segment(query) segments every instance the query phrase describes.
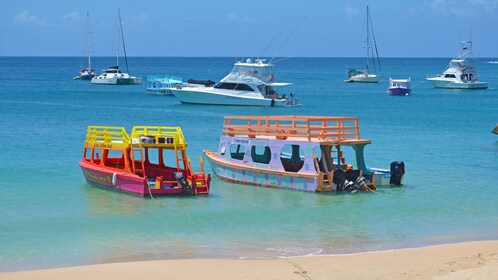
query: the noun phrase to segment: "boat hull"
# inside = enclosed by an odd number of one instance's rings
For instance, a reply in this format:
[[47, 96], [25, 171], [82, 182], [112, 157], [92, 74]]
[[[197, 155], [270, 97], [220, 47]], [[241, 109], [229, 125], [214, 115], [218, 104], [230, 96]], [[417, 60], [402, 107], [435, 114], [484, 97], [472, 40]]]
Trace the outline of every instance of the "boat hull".
[[400, 96], [405, 96], [410, 95], [411, 91], [410, 89], [404, 88], [391, 88], [387, 91], [389, 95]]
[[489, 83], [485, 82], [461, 83], [453, 81], [444, 80], [431, 78], [426, 79], [431, 82], [435, 88], [457, 89], [486, 89], [488, 88], [488, 84]]
[[255, 106], [278, 107], [285, 107], [298, 106], [297, 100], [293, 99], [272, 99], [249, 97], [239, 95], [225, 94], [208, 91], [198, 90], [195, 87], [193, 88], [171, 89], [172, 92], [179, 101], [183, 103], [192, 104], [219, 105], [242, 106]]
[[113, 78], [101, 79], [93, 78], [91, 81], [92, 84], [103, 85], [140, 85], [141, 83], [141, 78]]
[[262, 186], [272, 188], [277, 188], [316, 192], [317, 190], [319, 177], [316, 175], [291, 173], [292, 172], [282, 172], [262, 169], [252, 168], [241, 165], [237, 165], [225, 162], [217, 158], [217, 154], [211, 151], [205, 151], [204, 154], [208, 160], [213, 171], [217, 176], [224, 180], [237, 183], [258, 186]]
[[361, 75], [363, 76], [354, 76], [347, 79], [346, 82], [350, 82], [365, 83], [377, 83], [380, 81], [381, 77], [382, 76], [372, 75], [365, 76]]
[[[79, 163], [85, 178], [89, 183], [102, 187], [119, 191], [136, 194], [141, 196], [156, 195], [177, 195], [182, 194], [182, 188], [176, 185], [169, 186], [165, 186], [158, 188], [148, 186], [145, 179], [141, 177], [124, 172], [110, 170], [88, 164], [84, 162]], [[114, 183], [113, 181], [113, 177], [115, 177]]]

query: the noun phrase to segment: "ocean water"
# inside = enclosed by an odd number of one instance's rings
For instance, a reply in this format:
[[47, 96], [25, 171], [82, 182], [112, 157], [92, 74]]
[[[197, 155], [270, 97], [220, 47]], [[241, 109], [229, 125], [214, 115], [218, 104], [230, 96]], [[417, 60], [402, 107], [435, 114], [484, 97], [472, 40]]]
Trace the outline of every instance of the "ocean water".
[[[362, 66], [362, 60], [354, 58], [293, 58], [276, 62], [276, 80], [294, 83], [286, 91], [300, 98], [303, 106], [295, 108], [268, 108], [183, 105], [173, 97], [145, 95], [146, 74], [171, 74], [187, 78], [219, 80], [230, 71], [235, 58], [129, 58], [130, 73], [144, 77], [142, 86], [97, 86], [85, 81], [72, 80], [86, 59], [75, 57], [0, 57], [0, 135], [2, 140], [0, 170], [0, 271], [6, 271], [137, 260], [199, 258], [262, 258], [351, 253], [498, 238], [498, 136], [489, 132], [498, 122], [498, 65], [486, 63], [489, 59], [477, 59], [477, 68], [481, 80], [489, 82], [489, 89], [472, 91], [435, 89], [423, 79], [428, 75], [443, 71], [449, 60], [445, 58], [387, 58], [382, 60], [384, 79], [378, 84], [349, 84], [343, 82], [347, 66]], [[377, 193], [327, 194], [272, 189], [227, 183], [213, 176], [210, 196], [144, 198], [103, 189], [87, 184], [78, 166], [87, 125], [110, 125], [130, 127], [134, 125], [181, 125], [189, 144], [188, 153], [197, 169], [202, 149], [216, 149], [224, 115], [322, 115], [359, 117], [361, 136], [373, 140], [365, 150], [367, 166], [387, 168], [391, 161], [402, 160], [406, 165], [405, 184], [401, 187], [382, 187]], [[413, 95], [406, 97], [395, 97], [386, 95], [387, 81], [389, 76], [397, 78], [412, 77]], [[113, 64], [114, 58], [95, 57], [93, 62], [98, 70]]]

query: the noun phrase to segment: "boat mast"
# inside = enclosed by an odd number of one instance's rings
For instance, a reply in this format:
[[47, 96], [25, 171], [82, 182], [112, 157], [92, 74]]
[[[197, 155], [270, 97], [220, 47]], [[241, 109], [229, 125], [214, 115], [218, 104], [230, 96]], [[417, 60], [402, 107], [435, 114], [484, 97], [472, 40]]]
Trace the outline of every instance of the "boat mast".
[[366, 18], [367, 26], [366, 31], [367, 35], [366, 42], [366, 72], [369, 73], [369, 64], [370, 46], [370, 37], [369, 30], [370, 32], [369, 23], [369, 8], [367, 4], [367, 20]]
[[118, 7], [117, 27], [117, 58], [116, 67], [117, 65], [119, 69], [119, 49], [120, 41], [119, 43], [120, 25], [120, 10]]
[[[123, 45], [123, 49], [125, 58], [126, 68], [126, 73], [129, 73], [127, 57], [125, 44], [123, 31], [121, 23], [121, 19], [119, 11], [119, 8], [118, 10], [118, 16], [120, 33]], [[118, 32], [118, 37], [119, 37], [119, 33]], [[119, 38], [118, 39], [118, 44], [119, 42]]]
[[381, 68], [380, 60], [376, 43], [373, 27], [369, 13], [368, 6], [367, 7], [367, 20], [369, 23], [372, 35], [372, 39], [373, 39], [375, 54], [372, 49], [372, 57], [374, 68], [375, 73], [376, 71], [376, 61], [379, 68], [379, 71], [382, 71]]
[[91, 32], [90, 25], [89, 13], [87, 10], [87, 39], [88, 63], [88, 67], [90, 70], [91, 66], [91, 54], [90, 56], [91, 50], [91, 36], [92, 30]]

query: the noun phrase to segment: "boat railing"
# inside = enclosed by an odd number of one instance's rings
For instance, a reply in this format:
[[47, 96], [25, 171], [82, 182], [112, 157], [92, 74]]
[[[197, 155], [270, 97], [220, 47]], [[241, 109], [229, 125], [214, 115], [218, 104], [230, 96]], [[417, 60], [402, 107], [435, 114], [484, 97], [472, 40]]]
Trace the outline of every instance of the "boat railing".
[[329, 141], [336, 141], [361, 140], [358, 125], [358, 118], [352, 117], [305, 116], [226, 116], [224, 120], [222, 135], [233, 137], [244, 137], [253, 138], [270, 136], [280, 140], [284, 140], [288, 138], [305, 138], [309, 141], [318, 141], [322, 142]]
[[134, 126], [132, 130], [131, 137], [131, 145], [154, 146], [160, 146], [164, 148], [173, 149], [186, 149], [187, 145], [185, 138], [182, 131], [180, 127], [156, 126]]
[[85, 146], [107, 148], [123, 148], [128, 146], [130, 142], [130, 139], [124, 127], [104, 126], [88, 126], [86, 135]]
[[148, 81], [151, 82], [170, 83], [182, 83], [182, 78], [180, 77], [168, 75], [159, 76], [157, 75], [148, 75], [147, 78]]

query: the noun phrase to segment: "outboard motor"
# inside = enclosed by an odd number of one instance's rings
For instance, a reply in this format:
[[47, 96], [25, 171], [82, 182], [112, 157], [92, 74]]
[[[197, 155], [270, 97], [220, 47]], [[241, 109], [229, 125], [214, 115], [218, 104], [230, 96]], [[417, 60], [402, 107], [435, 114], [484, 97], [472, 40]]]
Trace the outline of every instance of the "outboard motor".
[[193, 192], [192, 188], [189, 184], [183, 173], [179, 172], [175, 172], [174, 175], [175, 178], [180, 184], [182, 188], [182, 194], [193, 194]]
[[357, 186], [355, 186], [354, 182], [350, 181], [347, 180], [347, 176], [345, 172], [339, 169], [335, 171], [334, 172], [333, 182], [337, 185], [337, 191], [340, 191], [345, 190], [349, 193], [355, 193], [357, 190]]
[[391, 163], [390, 168], [391, 177], [390, 178], [390, 184], [399, 185], [401, 185], [401, 181], [403, 176], [405, 173], [405, 167], [404, 162], [401, 161], [401, 162], [396, 161]]

